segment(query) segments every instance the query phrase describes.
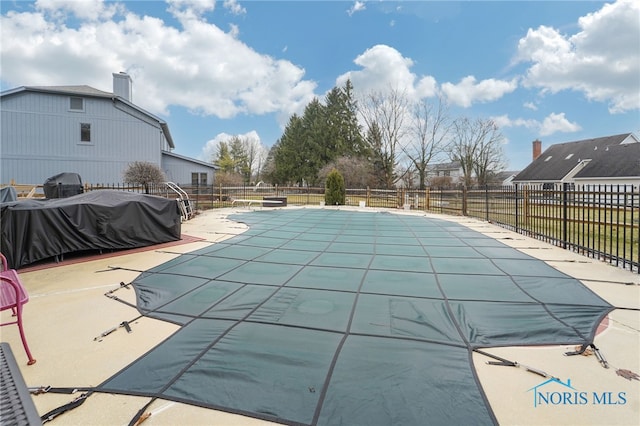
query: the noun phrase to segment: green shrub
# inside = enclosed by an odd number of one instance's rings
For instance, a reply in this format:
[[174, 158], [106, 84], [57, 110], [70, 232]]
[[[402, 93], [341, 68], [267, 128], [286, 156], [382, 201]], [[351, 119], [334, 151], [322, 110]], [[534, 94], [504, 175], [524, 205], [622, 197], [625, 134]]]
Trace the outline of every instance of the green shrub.
[[344, 205], [346, 198], [346, 191], [344, 179], [341, 173], [338, 170], [334, 169], [327, 175], [326, 181], [325, 192], [325, 205]]

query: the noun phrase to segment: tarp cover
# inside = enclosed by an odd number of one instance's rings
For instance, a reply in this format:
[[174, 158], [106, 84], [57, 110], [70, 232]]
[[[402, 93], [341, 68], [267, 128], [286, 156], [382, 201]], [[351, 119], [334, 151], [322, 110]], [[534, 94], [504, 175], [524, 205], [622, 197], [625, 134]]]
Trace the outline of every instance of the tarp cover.
[[15, 201], [17, 200], [17, 192], [15, 188], [11, 186], [6, 187], [0, 188], [0, 203]]
[[122, 249], [141, 247], [180, 239], [181, 219], [176, 201], [154, 196], [120, 191], [100, 190], [65, 198], [48, 200], [38, 199], [21, 200], [0, 205], [1, 237], [1, 249], [11, 268], [18, 268], [37, 261], [65, 254], [87, 250]]
[[68, 172], [63, 172], [47, 179], [43, 185], [43, 190], [46, 198], [65, 198], [83, 193], [83, 188], [80, 174]]
[[612, 307], [576, 280], [542, 262], [464, 226], [442, 220], [409, 215], [327, 209], [259, 210], [233, 217], [250, 225], [249, 231], [228, 240], [179, 257], [141, 274], [133, 283], [140, 313], [182, 325], [174, 335], [99, 386], [100, 391], [156, 397], [208, 407], [287, 424], [325, 425], [366, 425], [491, 424], [497, 422], [476, 377], [471, 357], [473, 348], [518, 345], [578, 344], [592, 343], [596, 327]]

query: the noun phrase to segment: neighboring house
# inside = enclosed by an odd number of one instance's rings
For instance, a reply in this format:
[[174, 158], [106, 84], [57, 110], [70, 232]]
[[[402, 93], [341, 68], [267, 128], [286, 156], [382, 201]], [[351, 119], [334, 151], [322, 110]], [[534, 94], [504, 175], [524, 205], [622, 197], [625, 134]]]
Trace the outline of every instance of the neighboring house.
[[617, 185], [633, 185], [636, 189], [640, 183], [640, 140], [632, 133], [616, 135], [557, 144], [552, 145], [541, 153], [541, 142], [537, 140], [533, 142], [533, 162], [513, 179], [513, 183], [522, 184], [540, 184], [548, 186], [563, 183], [597, 186], [598, 185], [610, 187]]
[[134, 161], [151, 162], [161, 167], [169, 180], [181, 184], [191, 184], [195, 177], [200, 184], [212, 184], [216, 167], [212, 164], [171, 153], [175, 146], [166, 122], [132, 103], [132, 87], [130, 75], [122, 73], [113, 73], [113, 93], [105, 92], [85, 85], [77, 86], [23, 86], [0, 93], [1, 128], [0, 139], [0, 183], [41, 184], [49, 177], [64, 172], [78, 173], [84, 183], [109, 184], [122, 182], [124, 170]]
[[[460, 162], [454, 161], [455, 162], [443, 163], [439, 163], [428, 167], [427, 177], [431, 185], [437, 186], [440, 185], [454, 185], [463, 182], [464, 178], [464, 173]], [[492, 186], [499, 186], [512, 185], [511, 181], [518, 172], [514, 171], [502, 171], [493, 175], [488, 184]]]
[[459, 162], [450, 162], [448, 163], [440, 163], [428, 166], [427, 173], [427, 179], [431, 181], [434, 178], [449, 178], [451, 183], [457, 183], [463, 177], [463, 173], [462, 168]]
[[512, 186], [513, 184], [513, 180], [515, 177], [519, 172], [517, 171], [503, 171], [498, 173], [497, 173], [494, 179], [493, 179], [495, 184], [497, 185], [504, 186]]

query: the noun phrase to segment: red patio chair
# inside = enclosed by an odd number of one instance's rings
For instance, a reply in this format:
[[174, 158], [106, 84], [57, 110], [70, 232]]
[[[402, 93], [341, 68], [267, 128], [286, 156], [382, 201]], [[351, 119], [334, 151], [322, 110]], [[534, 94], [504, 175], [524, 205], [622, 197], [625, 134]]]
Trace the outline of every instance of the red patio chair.
[[24, 333], [22, 315], [23, 305], [27, 303], [29, 299], [28, 294], [21, 282], [17, 272], [13, 269], [9, 269], [7, 263], [5, 256], [0, 253], [2, 268], [0, 272], [0, 295], [1, 307], [0, 311], [11, 309], [16, 320], [0, 324], [1, 326], [17, 324], [19, 329], [20, 334], [23, 345], [29, 360], [28, 365], [33, 365], [36, 361], [32, 356]]

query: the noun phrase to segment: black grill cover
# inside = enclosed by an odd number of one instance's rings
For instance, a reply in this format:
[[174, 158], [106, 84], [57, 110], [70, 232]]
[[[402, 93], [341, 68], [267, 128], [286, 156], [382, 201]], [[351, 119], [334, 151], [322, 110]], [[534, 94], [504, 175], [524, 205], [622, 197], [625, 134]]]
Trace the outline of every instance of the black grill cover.
[[181, 219], [176, 201], [155, 196], [117, 191], [102, 190], [85, 193], [67, 198], [40, 200], [32, 199], [0, 204], [1, 238], [1, 251], [6, 257], [10, 266], [16, 269], [34, 262], [69, 253], [90, 250], [114, 250], [141, 247], [180, 239]]
[[44, 182], [43, 187], [45, 197], [49, 199], [56, 198], [65, 198], [83, 193], [83, 188], [80, 175], [76, 173], [64, 172], [49, 178]]

